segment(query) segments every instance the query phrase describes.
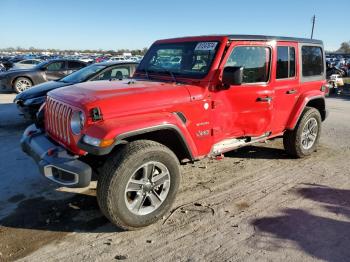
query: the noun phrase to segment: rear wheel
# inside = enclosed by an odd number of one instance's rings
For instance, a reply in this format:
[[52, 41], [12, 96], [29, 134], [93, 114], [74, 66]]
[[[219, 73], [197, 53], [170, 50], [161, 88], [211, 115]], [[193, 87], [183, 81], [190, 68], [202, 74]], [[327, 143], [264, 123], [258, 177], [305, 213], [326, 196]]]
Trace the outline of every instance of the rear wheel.
[[33, 85], [32, 81], [28, 78], [24, 77], [20, 77], [16, 79], [13, 84], [13, 88], [16, 93], [20, 93], [32, 87]]
[[299, 158], [304, 157], [309, 155], [316, 150], [319, 140], [321, 132], [321, 123], [322, 123], [320, 114], [318, 110], [314, 108], [310, 107], [306, 107], [294, 130], [288, 130], [284, 133], [283, 142], [285, 150], [291, 155]]
[[152, 141], [144, 140], [129, 143], [108, 160], [102, 170], [97, 187], [97, 196], [100, 207], [105, 216], [114, 224], [122, 228], [131, 230], [147, 226], [159, 220], [171, 207], [176, 195], [180, 181], [180, 174], [178, 160], [174, 153], [169, 149], [163, 145]]

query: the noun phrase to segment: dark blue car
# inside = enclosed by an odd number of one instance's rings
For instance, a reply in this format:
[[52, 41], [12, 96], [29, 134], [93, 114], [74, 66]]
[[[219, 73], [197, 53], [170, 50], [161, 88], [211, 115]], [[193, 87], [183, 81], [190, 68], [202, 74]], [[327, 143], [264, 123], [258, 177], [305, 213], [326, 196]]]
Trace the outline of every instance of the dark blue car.
[[46, 94], [51, 90], [87, 81], [110, 80], [121, 80], [132, 76], [138, 64], [135, 62], [103, 62], [101, 63], [97, 63], [83, 68], [61, 79], [40, 84], [33, 87], [17, 95], [14, 101], [17, 105], [18, 109], [22, 112], [25, 118], [29, 120], [34, 120], [37, 112], [42, 104], [45, 102]]

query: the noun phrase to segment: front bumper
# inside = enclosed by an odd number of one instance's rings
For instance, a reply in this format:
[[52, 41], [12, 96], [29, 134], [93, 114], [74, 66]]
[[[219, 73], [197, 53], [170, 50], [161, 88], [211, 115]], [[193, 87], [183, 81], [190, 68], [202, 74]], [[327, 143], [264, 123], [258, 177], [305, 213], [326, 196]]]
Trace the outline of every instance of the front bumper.
[[11, 85], [10, 79], [6, 77], [2, 78], [0, 80], [0, 89], [10, 89], [12, 88]]
[[47, 178], [63, 186], [72, 187], [86, 187], [90, 184], [92, 172], [91, 166], [77, 159], [77, 157], [70, 154], [64, 148], [53, 141], [41, 130], [36, 128], [35, 125], [30, 125], [25, 131], [21, 140], [21, 146], [23, 151], [31, 157], [32, 157], [37, 164], [41, 173]]

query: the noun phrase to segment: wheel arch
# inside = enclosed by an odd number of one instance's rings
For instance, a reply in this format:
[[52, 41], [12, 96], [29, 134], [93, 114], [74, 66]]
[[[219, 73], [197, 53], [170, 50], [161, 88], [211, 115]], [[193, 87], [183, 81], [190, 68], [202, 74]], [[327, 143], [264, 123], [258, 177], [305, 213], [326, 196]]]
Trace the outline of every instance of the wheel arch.
[[297, 124], [302, 114], [306, 107], [312, 107], [318, 110], [321, 116], [322, 121], [324, 121], [328, 115], [328, 111], [326, 109], [325, 97], [322, 95], [318, 95], [316, 96], [306, 97], [304, 98], [296, 104], [295, 108], [292, 112], [291, 117], [288, 122], [286, 130], [293, 130]]
[[151, 127], [138, 130], [132, 131], [118, 135], [117, 140], [123, 142], [123, 144], [138, 140], [149, 140], [157, 142], [166, 146], [175, 153], [175, 154], [181, 163], [185, 160], [193, 161], [195, 159], [191, 150], [185, 138], [182, 134], [180, 130], [174, 125], [169, 125]]
[[31, 81], [32, 85], [34, 85], [34, 81], [33, 80], [30, 76], [24, 75], [17, 75], [19, 76], [15, 76], [12, 80], [11, 83], [11, 87], [14, 88], [14, 84], [17, 79], [20, 78], [26, 78]]
[[320, 113], [322, 121], [324, 121], [325, 120], [327, 116], [326, 109], [325, 99], [323, 97], [319, 97], [308, 101], [308, 103], [304, 106], [307, 107], [312, 107], [317, 109]]

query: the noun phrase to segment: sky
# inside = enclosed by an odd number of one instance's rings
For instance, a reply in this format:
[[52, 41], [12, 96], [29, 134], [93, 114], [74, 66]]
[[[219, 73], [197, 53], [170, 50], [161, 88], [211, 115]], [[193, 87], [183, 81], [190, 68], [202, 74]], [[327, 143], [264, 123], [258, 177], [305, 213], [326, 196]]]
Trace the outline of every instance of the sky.
[[131, 1], [109, 0], [0, 0], [0, 48], [9, 47], [71, 49], [101, 49], [105, 50], [128, 49], [140, 49], [150, 46], [155, 40], [182, 36], [217, 34], [256, 34], [301, 37], [310, 37], [312, 24], [312, 16], [316, 15], [314, 38], [324, 40], [325, 49], [330, 51], [338, 49], [341, 42], [350, 40], [349, 12], [350, 8], [350, 0], [338, 0], [334, 2], [330, 0], [295, 0], [291, 1], [279, 0], [251, 0], [247, 1], [223, 0], [135, 0]]

